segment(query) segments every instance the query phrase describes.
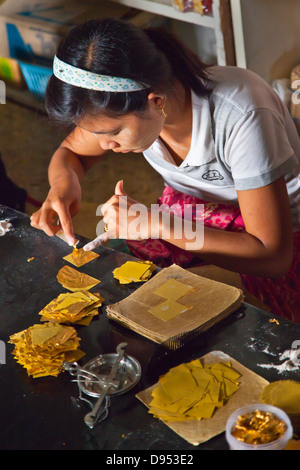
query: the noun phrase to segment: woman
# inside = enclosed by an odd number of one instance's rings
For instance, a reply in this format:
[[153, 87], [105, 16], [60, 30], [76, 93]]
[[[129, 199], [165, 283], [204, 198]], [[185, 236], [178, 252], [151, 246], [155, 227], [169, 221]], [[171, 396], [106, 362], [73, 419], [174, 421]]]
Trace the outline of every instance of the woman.
[[[267, 304], [273, 311], [294, 321], [300, 321], [298, 276], [300, 237], [299, 173], [300, 143], [294, 124], [286, 108], [268, 84], [252, 72], [234, 67], [208, 67], [172, 36], [161, 30], [150, 29], [142, 30], [122, 20], [107, 19], [88, 22], [73, 29], [59, 48], [54, 63], [54, 73], [49, 82], [46, 101], [49, 116], [70, 129], [68, 137], [54, 154], [49, 167], [50, 192], [41, 209], [32, 216], [32, 225], [52, 236], [59, 230], [53, 219], [56, 214], [70, 244], [75, 242], [71, 218], [78, 212], [81, 198], [80, 182], [87, 170], [108, 151], [143, 153], [148, 162], [163, 176], [166, 186], [159, 203], [177, 209], [166, 222], [162, 216], [152, 225], [157, 231], [149, 231], [154, 213], [149, 210], [139, 219], [142, 229], [135, 235], [126, 230], [137, 216], [129, 210], [137, 203], [128, 196], [123, 204], [125, 193], [121, 182], [117, 183], [115, 195], [101, 208], [109, 230], [85, 248], [93, 248], [112, 237], [128, 238], [128, 244], [134, 254], [166, 265], [175, 262], [185, 267], [203, 261], [240, 273], [245, 287]], [[176, 227], [186, 205], [194, 208], [204, 204], [204, 212], [192, 211], [193, 226], [177, 237]], [[197, 239], [192, 248], [186, 249], [193, 233], [204, 222], [204, 236]]]

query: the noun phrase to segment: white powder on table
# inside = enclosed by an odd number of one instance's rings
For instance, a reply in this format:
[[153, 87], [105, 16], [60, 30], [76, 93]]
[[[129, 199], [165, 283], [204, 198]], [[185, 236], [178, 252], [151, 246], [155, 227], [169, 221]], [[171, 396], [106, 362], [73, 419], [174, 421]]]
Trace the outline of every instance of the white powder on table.
[[4, 220], [0, 221], [0, 236], [2, 236], [6, 233], [11, 230], [12, 224], [7, 220]]
[[279, 364], [258, 364], [258, 366], [263, 368], [270, 369], [276, 369], [279, 373], [283, 373], [289, 371], [299, 371], [300, 369], [300, 350], [298, 349], [290, 349], [285, 351], [279, 356], [279, 361], [284, 361]]

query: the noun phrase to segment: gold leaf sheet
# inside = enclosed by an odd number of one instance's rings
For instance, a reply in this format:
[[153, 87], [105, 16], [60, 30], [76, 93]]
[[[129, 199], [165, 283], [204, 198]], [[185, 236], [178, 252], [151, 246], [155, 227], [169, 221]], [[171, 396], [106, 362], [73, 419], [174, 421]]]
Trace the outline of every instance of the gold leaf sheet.
[[164, 298], [176, 301], [177, 300], [186, 294], [193, 289], [192, 287], [179, 281], [178, 280], [173, 278], [174, 279], [169, 279], [165, 282], [157, 289], [154, 292], [154, 294]]
[[74, 248], [72, 252], [68, 255], [62, 258], [77, 267], [80, 267], [89, 262], [99, 257], [100, 255], [92, 251], [84, 251], [83, 248], [78, 249]]
[[67, 265], [60, 269], [57, 275], [57, 279], [60, 284], [67, 289], [71, 290], [73, 292], [85, 290], [87, 291], [97, 285], [100, 281], [84, 273], [82, 273], [71, 267]]
[[154, 315], [158, 318], [166, 322], [176, 317], [191, 308], [184, 305], [178, 303], [171, 299], [166, 299], [165, 301], [156, 306], [149, 309], [149, 312]]

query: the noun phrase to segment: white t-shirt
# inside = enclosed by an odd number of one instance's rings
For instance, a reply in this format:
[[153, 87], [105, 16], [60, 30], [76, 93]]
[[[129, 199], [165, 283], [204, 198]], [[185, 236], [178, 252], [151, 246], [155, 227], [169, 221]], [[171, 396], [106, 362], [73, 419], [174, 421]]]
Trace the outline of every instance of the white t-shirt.
[[176, 165], [170, 153], [159, 138], [144, 152], [144, 156], [153, 168], [161, 174], [166, 184], [179, 191], [212, 202], [238, 203], [237, 190], [255, 189], [269, 184], [280, 177], [285, 176], [291, 207], [294, 231], [300, 230], [300, 139], [293, 121], [288, 110], [275, 91], [261, 78], [251, 71], [235, 67], [223, 67], [218, 66], [210, 68], [210, 75], [214, 82], [211, 94], [207, 97], [199, 97], [192, 91], [193, 125], [191, 147], [187, 156], [180, 166]]

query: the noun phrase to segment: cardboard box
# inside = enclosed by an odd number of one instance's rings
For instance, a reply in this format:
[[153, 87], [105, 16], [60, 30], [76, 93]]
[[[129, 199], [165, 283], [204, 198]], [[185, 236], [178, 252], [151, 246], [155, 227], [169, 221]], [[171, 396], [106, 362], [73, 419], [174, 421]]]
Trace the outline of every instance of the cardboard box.
[[131, 8], [104, 0], [93, 1], [89, 0], [45, 0], [41, 1], [25, 0], [6, 0], [0, 6], [0, 57], [9, 57], [30, 62], [33, 58], [39, 60], [52, 60], [55, 54], [57, 47], [61, 40], [67, 33], [72, 26], [93, 18], [102, 18], [111, 16], [129, 19], [140, 12]]
[[[108, 0], [45, 0], [41, 1], [29, 0], [8, 0], [0, 2], [0, 60], [2, 60], [2, 69], [0, 66], [0, 78], [4, 79], [8, 85], [12, 85], [19, 88], [27, 87], [38, 99], [43, 99], [47, 83], [52, 73], [52, 62], [58, 46], [61, 41], [67, 34], [70, 28], [89, 19], [111, 17], [111, 16], [128, 20], [140, 27], [151, 24], [161, 24], [163, 20], [159, 16], [115, 3]], [[6, 66], [9, 59], [9, 67]]]

